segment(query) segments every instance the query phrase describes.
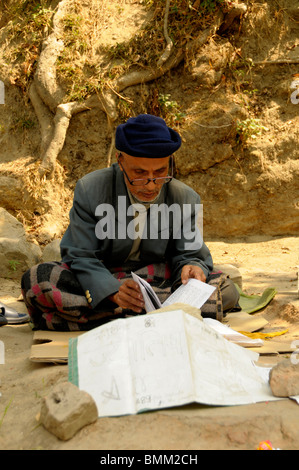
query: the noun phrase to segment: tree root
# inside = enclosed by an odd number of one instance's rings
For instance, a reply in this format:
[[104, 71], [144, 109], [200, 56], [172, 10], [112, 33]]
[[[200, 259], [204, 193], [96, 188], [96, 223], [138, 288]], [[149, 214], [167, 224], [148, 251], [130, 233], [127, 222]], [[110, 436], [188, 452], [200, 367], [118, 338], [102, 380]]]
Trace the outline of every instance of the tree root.
[[194, 40], [187, 44], [186, 51], [188, 53], [192, 51], [202, 47], [208, 40], [211, 37], [216, 34], [223, 21], [224, 16], [222, 12], [223, 11], [218, 11], [218, 12], [215, 17], [213, 24], [208, 28], [201, 32], [201, 34], [196, 38]]
[[48, 179], [53, 179], [56, 160], [63, 147], [70, 122], [73, 115], [92, 108], [98, 107], [106, 113], [108, 122], [108, 129], [111, 134], [111, 143], [108, 155], [107, 163], [110, 167], [114, 142], [114, 123], [118, 117], [117, 106], [117, 100], [120, 93], [128, 87], [152, 81], [162, 76], [167, 72], [179, 65], [188, 52], [202, 46], [211, 36], [215, 34], [223, 23], [225, 17], [221, 11], [216, 15], [213, 24], [199, 35], [199, 37], [188, 43], [185, 50], [175, 48], [168, 35], [167, 28], [169, 5], [169, 0], [167, 0], [164, 22], [164, 33], [167, 44], [166, 49], [160, 58], [155, 68], [132, 71], [112, 81], [102, 92], [92, 96], [83, 102], [75, 102], [63, 103], [66, 94], [58, 84], [56, 77], [56, 61], [64, 46], [62, 40], [61, 21], [71, 0], [61, 0], [53, 19], [53, 31], [44, 42], [34, 79], [30, 89], [30, 97], [41, 127], [41, 155], [42, 159], [39, 169], [39, 173], [42, 178], [45, 174]]
[[73, 114], [73, 108], [78, 103], [72, 102], [74, 103], [70, 103], [58, 105], [55, 116], [53, 122], [54, 124], [52, 133], [52, 137], [48, 146], [43, 156], [42, 162], [39, 168], [39, 172], [42, 177], [46, 173], [51, 180], [54, 174], [55, 164], [56, 160], [59, 153], [62, 149], [65, 141], [67, 131], [69, 126], [70, 120]]
[[253, 65], [272, 65], [291, 64], [297, 64], [299, 63], [299, 59], [281, 59], [277, 60], [267, 60], [257, 61], [253, 61]]
[[53, 132], [53, 114], [49, 109], [44, 103], [36, 89], [35, 81], [33, 81], [29, 89], [29, 96], [40, 125], [41, 133], [41, 142], [40, 151], [42, 155], [43, 155], [51, 141]]
[[174, 46], [172, 41], [168, 33], [168, 20], [169, 12], [170, 0], [166, 0], [165, 14], [164, 19], [164, 35], [167, 45], [165, 50], [160, 58], [157, 63], [157, 66], [160, 67], [170, 56], [172, 49]]
[[64, 45], [62, 41], [57, 39], [53, 33], [43, 42], [43, 48], [38, 61], [36, 72], [34, 78], [35, 86], [38, 93], [41, 98], [51, 111], [54, 112], [59, 104], [64, 100], [65, 92], [57, 85], [56, 74], [56, 68], [55, 64], [59, 54], [64, 50]]

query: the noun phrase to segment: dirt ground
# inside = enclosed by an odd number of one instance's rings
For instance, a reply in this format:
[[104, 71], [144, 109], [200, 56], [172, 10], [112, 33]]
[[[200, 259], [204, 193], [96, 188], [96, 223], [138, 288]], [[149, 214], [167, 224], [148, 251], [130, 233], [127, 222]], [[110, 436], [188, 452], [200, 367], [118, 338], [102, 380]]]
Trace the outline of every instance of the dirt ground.
[[[122, 103], [116, 125], [131, 115], [143, 112], [164, 112], [170, 124], [174, 120], [182, 135], [183, 145], [176, 158], [177, 176], [199, 193], [204, 205], [205, 237], [216, 264], [234, 264], [242, 274], [244, 293], [260, 294], [268, 287], [275, 287], [278, 294], [264, 310], [253, 315], [266, 317], [270, 328], [288, 329], [288, 333], [274, 340], [290, 344], [299, 338], [299, 305], [297, 271], [299, 263], [298, 212], [299, 208], [298, 189], [299, 174], [298, 145], [299, 127], [298, 104], [291, 102], [292, 84], [298, 76], [298, 0], [245, 0], [248, 13], [226, 33], [213, 36], [200, 50], [187, 54], [180, 66], [153, 82], [128, 87], [121, 92]], [[55, 384], [68, 379], [68, 365], [34, 363], [29, 360], [33, 334], [30, 325], [0, 327], [0, 337], [5, 349], [5, 363], [0, 365], [0, 449], [11, 450], [199, 450], [204, 449], [255, 450], [261, 440], [270, 440], [276, 449], [299, 449], [299, 405], [289, 399], [247, 406], [211, 407], [196, 404], [117, 418], [103, 418], [78, 432], [71, 440], [63, 443], [37, 422], [42, 398], [50, 392]], [[107, 165], [111, 142], [106, 113], [99, 107], [74, 115], [70, 123], [63, 147], [58, 157], [55, 179], [39, 181], [37, 173], [42, 155], [42, 127], [23, 79], [38, 62], [31, 43], [39, 30], [23, 26], [24, 13], [20, 15], [17, 26], [0, 11], [0, 79], [5, 83], [5, 105], [0, 106], [0, 205], [21, 221], [31, 239], [43, 247], [54, 238], [59, 238], [66, 228], [75, 183], [84, 174]], [[151, 13], [140, 0], [71, 1], [44, 2], [49, 8], [68, 3], [77, 5], [76, 16], [67, 16], [68, 20], [81, 18], [88, 52], [82, 54], [83, 40], [74, 51], [74, 65], [88, 70], [94, 59], [97, 66], [103, 62], [101, 46], [121, 46], [115, 52], [127, 51], [130, 39], [151, 19]], [[19, 300], [20, 282], [0, 277], [0, 300], [21, 311], [26, 309]], [[260, 356], [260, 364], [272, 366], [289, 355]], [[133, 53], [129, 65], [134, 71], [142, 54]], [[120, 55], [115, 62], [104, 63], [104, 70], [127, 60]], [[235, 239], [246, 234], [260, 234], [251, 238]], [[48, 115], [48, 104], [44, 103], [42, 116]], [[211, 241], [215, 233], [226, 241]], [[6, 2], [7, 6], [13, 3], [30, 6], [30, 2]], [[161, 108], [158, 98], [169, 104], [167, 108]], [[37, 46], [42, 49], [43, 33]], [[47, 24], [42, 23], [43, 32], [47, 32]], [[48, 9], [42, 8], [38, 14], [44, 14]]]
[[[21, 326], [5, 326], [0, 328], [0, 338], [5, 344], [5, 364], [0, 365], [1, 382], [0, 389], [0, 449], [13, 450], [80, 450], [193, 450], [214, 449], [237, 450], [255, 450], [261, 440], [270, 440], [275, 448], [294, 450], [299, 448], [299, 407], [297, 403], [289, 399], [269, 403], [265, 402], [246, 406], [214, 407], [192, 404], [186, 406], [115, 418], [100, 418], [95, 423], [80, 430], [71, 440], [64, 442], [48, 432], [37, 420], [40, 409], [42, 397], [47, 395], [55, 384], [67, 380], [68, 365], [43, 364], [31, 362], [29, 358], [33, 334], [30, 327], [27, 323]], [[278, 341], [291, 342], [299, 336], [298, 320], [299, 316], [299, 302], [297, 286], [298, 238], [256, 238], [230, 243], [219, 241], [207, 241], [216, 263], [226, 263], [233, 264], [239, 268], [243, 279], [243, 291], [249, 294], [258, 294], [268, 287], [276, 287], [277, 294], [270, 304], [263, 310], [254, 314], [264, 316], [268, 321], [271, 328], [288, 328], [288, 333], [274, 339]], [[22, 311], [26, 308], [23, 303], [17, 300], [20, 294], [19, 284], [14, 281], [1, 278], [0, 289], [0, 299]], [[289, 355], [284, 354], [275, 356], [260, 356], [260, 363], [264, 365], [273, 365]]]

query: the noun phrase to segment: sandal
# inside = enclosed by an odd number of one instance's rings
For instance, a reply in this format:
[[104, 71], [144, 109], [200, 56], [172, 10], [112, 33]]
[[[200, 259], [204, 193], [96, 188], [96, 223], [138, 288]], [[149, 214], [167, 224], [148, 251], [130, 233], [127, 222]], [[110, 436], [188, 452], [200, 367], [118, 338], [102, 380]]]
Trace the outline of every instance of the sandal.
[[6, 325], [8, 323], [6, 318], [4, 314], [5, 313], [5, 309], [2, 307], [0, 307], [0, 326]]
[[[29, 314], [25, 313], [21, 313], [17, 312], [14, 308], [8, 307], [1, 302], [0, 303], [0, 309], [2, 312], [0, 315], [2, 317], [4, 317], [4, 320], [0, 318], [0, 323], [1, 325], [8, 324], [20, 324], [29, 322], [30, 319]], [[5, 321], [6, 319], [6, 322], [2, 323], [1, 321]]]

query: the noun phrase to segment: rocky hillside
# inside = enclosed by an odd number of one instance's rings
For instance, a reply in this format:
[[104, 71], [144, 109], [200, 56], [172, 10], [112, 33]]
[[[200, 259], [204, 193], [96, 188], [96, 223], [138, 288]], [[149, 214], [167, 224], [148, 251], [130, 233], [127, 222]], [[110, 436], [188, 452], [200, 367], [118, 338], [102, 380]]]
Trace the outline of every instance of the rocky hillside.
[[262, 234], [271, 236], [297, 235], [299, 228], [299, 161], [298, 157], [299, 119], [299, 0], [267, 0], [230, 2], [226, 0], [42, 0], [7, 0], [2, 3], [0, 15], [0, 77], [5, 89], [4, 104], [0, 104], [0, 205], [24, 224], [28, 238], [44, 244], [61, 235], [66, 228], [75, 182], [85, 173], [110, 165], [114, 160], [114, 131], [116, 126], [132, 115], [143, 113], [159, 114], [182, 134], [183, 144], [176, 156], [177, 177], [193, 187], [201, 195], [204, 206], [204, 237], [232, 239]]

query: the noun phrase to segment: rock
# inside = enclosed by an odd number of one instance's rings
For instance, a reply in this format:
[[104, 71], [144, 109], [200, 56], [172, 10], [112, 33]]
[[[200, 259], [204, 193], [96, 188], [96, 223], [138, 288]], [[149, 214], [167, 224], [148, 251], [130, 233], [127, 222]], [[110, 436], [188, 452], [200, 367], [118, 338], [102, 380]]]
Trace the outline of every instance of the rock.
[[23, 189], [21, 181], [14, 177], [10, 176], [0, 176], [0, 199], [2, 206], [8, 209], [15, 210], [21, 210], [24, 204]]
[[7, 211], [3, 208], [0, 208], [0, 254], [1, 276], [15, 279], [20, 277], [26, 270], [40, 261], [41, 251], [39, 245], [27, 241], [25, 229], [21, 223]]
[[49, 243], [45, 248], [42, 255], [42, 262], [59, 261], [61, 261], [60, 248], [60, 239], [56, 239]]
[[14, 217], [6, 210], [4, 208], [0, 207], [0, 237], [3, 238], [13, 238], [18, 239], [23, 237], [25, 233], [24, 227], [23, 226], [21, 222], [20, 222]]
[[62, 440], [69, 440], [83, 427], [96, 421], [98, 417], [98, 413], [96, 405], [92, 397], [86, 392], [82, 391], [70, 382], [65, 382], [56, 385], [50, 394], [44, 398], [41, 406], [40, 421], [48, 431], [52, 433]]
[[299, 395], [299, 364], [292, 364], [291, 359], [287, 359], [278, 364], [271, 369], [270, 374], [269, 381], [272, 392], [274, 396], [281, 397], [287, 397]]

